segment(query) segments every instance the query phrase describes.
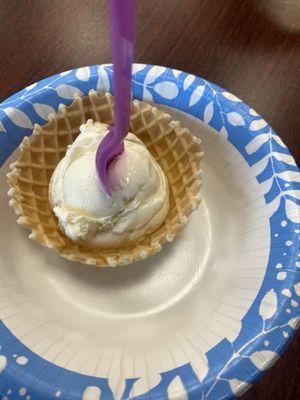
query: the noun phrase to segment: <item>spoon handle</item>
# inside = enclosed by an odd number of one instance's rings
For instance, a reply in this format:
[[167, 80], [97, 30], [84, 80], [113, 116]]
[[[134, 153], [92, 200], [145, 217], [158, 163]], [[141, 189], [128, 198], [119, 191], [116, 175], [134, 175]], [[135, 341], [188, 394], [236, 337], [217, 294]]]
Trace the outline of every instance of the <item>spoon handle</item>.
[[112, 51], [112, 56], [114, 67], [113, 83], [115, 104], [114, 111], [115, 126], [113, 131], [119, 143], [122, 143], [129, 130], [130, 116], [131, 90], [131, 79], [133, 56], [134, 28], [134, 0], [110, 0], [110, 27]]

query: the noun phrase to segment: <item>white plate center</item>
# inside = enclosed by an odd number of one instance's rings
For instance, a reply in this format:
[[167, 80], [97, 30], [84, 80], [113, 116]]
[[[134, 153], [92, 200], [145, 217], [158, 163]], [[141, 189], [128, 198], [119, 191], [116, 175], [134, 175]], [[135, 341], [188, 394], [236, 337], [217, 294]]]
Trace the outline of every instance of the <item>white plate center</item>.
[[[127, 376], [134, 375], [134, 365], [151, 363], [151, 371], [162, 372], [191, 361], [198, 372], [197, 359], [205, 364], [205, 353], [225, 337], [232, 341], [240, 330], [240, 321], [253, 301], [261, 285], [268, 258], [270, 237], [268, 216], [265, 212], [263, 195], [253, 173], [243, 158], [233, 146], [213, 130], [204, 126], [201, 121], [171, 109], [170, 113], [203, 140], [203, 146], [206, 153], [203, 165], [204, 181], [202, 193], [203, 203], [198, 211], [194, 213], [188, 226], [174, 242], [165, 246], [161, 252], [147, 260], [129, 266], [112, 269], [99, 269], [70, 262], [29, 240], [27, 231], [17, 225], [15, 216], [7, 203], [5, 173], [7, 169], [7, 162], [1, 172], [1, 198], [0, 217], [1, 221], [0, 246], [1, 253], [0, 266], [0, 317], [12, 332], [33, 351], [48, 360], [68, 369], [90, 375], [103, 376], [119, 373], [126, 363]], [[125, 361], [120, 362], [120, 352], [127, 354]]]

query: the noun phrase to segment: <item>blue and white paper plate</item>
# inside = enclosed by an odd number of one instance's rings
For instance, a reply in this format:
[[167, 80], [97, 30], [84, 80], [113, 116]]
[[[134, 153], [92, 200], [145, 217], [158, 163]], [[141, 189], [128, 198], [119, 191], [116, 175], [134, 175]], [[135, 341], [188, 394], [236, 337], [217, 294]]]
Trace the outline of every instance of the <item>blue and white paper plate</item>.
[[0, 399], [27, 400], [63, 399], [99, 400], [200, 399], [216, 400], [233, 398], [242, 394], [280, 356], [299, 324], [300, 275], [300, 173], [286, 146], [268, 124], [253, 110], [232, 94], [207, 81], [181, 71], [158, 66], [135, 64], [133, 76], [133, 97], [157, 104], [202, 139], [205, 156], [203, 167], [204, 184], [202, 192], [203, 202], [180, 237], [148, 260], [123, 268], [100, 270], [70, 262], [29, 240], [26, 231], [17, 224], [7, 202], [5, 173], [22, 138], [31, 133], [35, 123], [45, 124], [49, 113], [56, 111], [60, 104], [71, 104], [75, 94], [86, 95], [92, 89], [112, 91], [112, 65], [86, 67], [64, 72], [31, 85], [0, 104], [0, 161], [1, 167], [0, 220]]

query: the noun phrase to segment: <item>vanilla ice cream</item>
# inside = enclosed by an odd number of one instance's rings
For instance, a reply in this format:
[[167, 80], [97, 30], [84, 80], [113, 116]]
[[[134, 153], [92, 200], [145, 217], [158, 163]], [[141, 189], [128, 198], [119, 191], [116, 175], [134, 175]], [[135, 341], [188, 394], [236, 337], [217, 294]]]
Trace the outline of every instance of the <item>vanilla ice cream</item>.
[[167, 180], [161, 168], [141, 141], [134, 135], [129, 133], [125, 140], [125, 151], [113, 161], [108, 170], [108, 176], [111, 186], [112, 194], [111, 198], [106, 194], [99, 181], [95, 165], [96, 152], [100, 142], [108, 132], [108, 125], [90, 120], [80, 127], [80, 134], [74, 142], [68, 149], [65, 156], [57, 166], [52, 176], [49, 189], [49, 198], [51, 207], [59, 221], [59, 225], [66, 235], [73, 240], [82, 242], [90, 246], [95, 246], [105, 248], [115, 248], [132, 244], [138, 239], [160, 227], [167, 215], [169, 208], [169, 194]]

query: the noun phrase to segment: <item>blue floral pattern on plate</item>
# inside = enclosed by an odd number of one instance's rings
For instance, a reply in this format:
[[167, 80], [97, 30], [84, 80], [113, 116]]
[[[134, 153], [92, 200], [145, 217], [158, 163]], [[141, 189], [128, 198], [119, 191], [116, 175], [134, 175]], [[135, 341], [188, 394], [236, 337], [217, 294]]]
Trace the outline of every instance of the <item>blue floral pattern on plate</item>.
[[[207, 373], [201, 381], [189, 363], [169, 371], [161, 371], [160, 382], [148, 392], [136, 397], [131, 396], [132, 389], [139, 379], [128, 376], [125, 380], [123, 393], [119, 400], [131, 399], [141, 400], [174, 398], [172, 388], [179, 385], [186, 394], [184, 398], [216, 400], [231, 398], [242, 393], [261, 375], [262, 371], [271, 366], [283, 351], [299, 324], [300, 280], [300, 249], [299, 244], [300, 222], [300, 175], [299, 170], [285, 145], [268, 124], [252, 109], [235, 96], [213, 84], [195, 76], [176, 70], [158, 66], [135, 64], [132, 89], [134, 98], [151, 101], [181, 110], [202, 120], [226, 138], [240, 153], [255, 172], [257, 180], [264, 190], [266, 212], [270, 217], [271, 238], [270, 251], [266, 274], [258, 295], [241, 322], [243, 326], [234, 342], [224, 339], [207, 353], [208, 367]], [[72, 372], [50, 363], [33, 353], [14, 337], [0, 320], [0, 392], [3, 400], [14, 399], [38, 400], [63, 398], [74, 399], [116, 399], [106, 378], [91, 377]], [[28, 87], [12, 96], [0, 105], [0, 166], [17, 147], [24, 136], [31, 134], [34, 123], [45, 124], [48, 114], [56, 111], [60, 104], [70, 104], [76, 94], [85, 95], [92, 89], [112, 91], [112, 65], [101, 65], [81, 68], [65, 72], [43, 80]]]

